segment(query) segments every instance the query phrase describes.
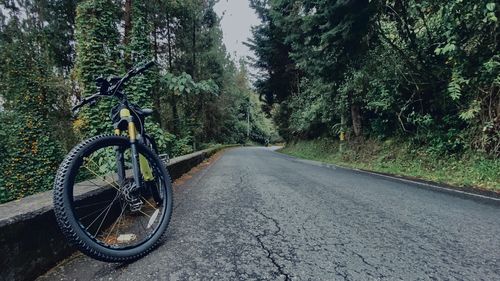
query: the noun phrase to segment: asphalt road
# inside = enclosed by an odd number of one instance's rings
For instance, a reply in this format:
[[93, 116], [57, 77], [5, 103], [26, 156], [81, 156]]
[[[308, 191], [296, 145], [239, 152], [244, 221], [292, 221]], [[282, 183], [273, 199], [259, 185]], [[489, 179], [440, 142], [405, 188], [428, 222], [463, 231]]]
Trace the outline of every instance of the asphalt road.
[[132, 264], [107, 264], [91, 260], [79, 254], [61, 264], [39, 279], [42, 280], [383, 280], [500, 280], [500, 204], [430, 190], [411, 184], [338, 168], [324, 167], [314, 163], [289, 157], [265, 148], [238, 148], [227, 151], [216, 161], [198, 172], [176, 188], [173, 218], [168, 230], [166, 242], [158, 249], [146, 257]]

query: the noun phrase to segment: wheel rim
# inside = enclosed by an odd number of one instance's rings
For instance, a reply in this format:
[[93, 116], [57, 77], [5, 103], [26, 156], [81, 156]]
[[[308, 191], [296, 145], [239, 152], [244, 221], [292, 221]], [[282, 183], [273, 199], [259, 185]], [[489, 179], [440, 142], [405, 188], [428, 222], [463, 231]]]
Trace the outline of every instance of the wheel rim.
[[[73, 215], [82, 231], [93, 241], [107, 248], [118, 250], [125, 250], [137, 247], [150, 240], [158, 231], [167, 212], [166, 183], [162, 170], [150, 154], [139, 149], [139, 153], [144, 156], [152, 169], [154, 180], [147, 183], [147, 186], [143, 180], [143, 189], [139, 190], [135, 187], [131, 172], [130, 147], [121, 144], [111, 146], [97, 147], [88, 150], [86, 154], [81, 156], [77, 160], [76, 171], [70, 183], [70, 196]], [[116, 162], [116, 149], [123, 152], [126, 174], [125, 180], [120, 180], [118, 174], [118, 166]], [[161, 202], [157, 203], [152, 196], [152, 192], [147, 188], [156, 188], [161, 191]], [[84, 198], [80, 195], [86, 194]]]

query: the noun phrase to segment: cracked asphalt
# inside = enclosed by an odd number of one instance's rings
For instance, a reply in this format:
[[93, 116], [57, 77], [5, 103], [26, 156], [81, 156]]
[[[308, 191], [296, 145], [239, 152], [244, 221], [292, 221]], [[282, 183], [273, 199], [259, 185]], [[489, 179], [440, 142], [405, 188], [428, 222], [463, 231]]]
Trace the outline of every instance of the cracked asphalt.
[[251, 147], [228, 150], [216, 161], [176, 187], [174, 212], [165, 243], [155, 251], [144, 258], [131, 264], [108, 264], [92, 260], [80, 254], [75, 255], [39, 278], [39, 280], [500, 280], [500, 204], [422, 188], [416, 185], [340, 168], [326, 167], [310, 161], [301, 160], [274, 152], [272, 148]]

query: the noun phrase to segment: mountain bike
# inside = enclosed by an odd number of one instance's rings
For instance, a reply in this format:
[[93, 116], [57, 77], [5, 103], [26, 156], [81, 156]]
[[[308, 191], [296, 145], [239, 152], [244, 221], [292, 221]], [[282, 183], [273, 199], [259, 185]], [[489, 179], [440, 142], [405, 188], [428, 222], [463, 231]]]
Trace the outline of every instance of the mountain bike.
[[141, 74], [155, 63], [151, 62], [130, 70], [124, 77], [97, 78], [98, 92], [84, 99], [72, 109], [75, 116], [81, 107], [94, 105], [103, 98], [114, 98], [117, 102], [110, 114], [114, 129], [114, 134], [95, 136], [80, 143], [71, 150], [60, 165], [54, 182], [54, 209], [58, 224], [66, 238], [83, 253], [98, 260], [109, 262], [129, 262], [140, 258], [152, 251], [160, 244], [170, 220], [172, 211], [172, 191], [170, 175], [158, 155], [154, 139], [146, 134], [144, 120], [154, 112], [150, 109], [142, 109], [138, 106], [129, 102], [123, 88], [130, 79], [137, 75]]

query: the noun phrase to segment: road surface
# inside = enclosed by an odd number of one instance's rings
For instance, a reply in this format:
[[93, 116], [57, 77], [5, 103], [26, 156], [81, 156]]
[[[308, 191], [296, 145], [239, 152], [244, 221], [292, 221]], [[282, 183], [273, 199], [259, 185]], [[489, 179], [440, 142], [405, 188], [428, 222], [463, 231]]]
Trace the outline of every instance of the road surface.
[[218, 160], [196, 173], [189, 179], [177, 186], [175, 196], [175, 208], [165, 243], [150, 255], [132, 264], [108, 264], [95, 261], [78, 254], [57, 266], [39, 279], [44, 280], [500, 280], [500, 207], [498, 203], [472, 199], [422, 188], [412, 184], [339, 168], [325, 167], [308, 161], [296, 159], [265, 148], [250, 147], [228, 150]]

